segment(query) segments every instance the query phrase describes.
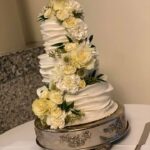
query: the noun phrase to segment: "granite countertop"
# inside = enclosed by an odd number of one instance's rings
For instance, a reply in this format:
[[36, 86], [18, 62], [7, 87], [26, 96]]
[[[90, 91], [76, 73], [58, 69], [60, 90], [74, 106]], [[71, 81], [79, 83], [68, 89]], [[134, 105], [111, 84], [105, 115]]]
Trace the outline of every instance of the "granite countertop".
[[40, 54], [44, 53], [44, 48], [42, 47], [34, 47], [36, 48], [31, 48], [18, 52], [0, 57], [0, 104], [1, 102], [0, 109], [0, 133], [4, 133], [3, 132], [16, 126], [32, 119], [33, 119], [33, 115], [31, 109], [32, 102], [36, 97], [36, 89], [42, 85], [41, 79], [42, 80], [41, 76], [39, 72], [38, 58], [37, 58]]

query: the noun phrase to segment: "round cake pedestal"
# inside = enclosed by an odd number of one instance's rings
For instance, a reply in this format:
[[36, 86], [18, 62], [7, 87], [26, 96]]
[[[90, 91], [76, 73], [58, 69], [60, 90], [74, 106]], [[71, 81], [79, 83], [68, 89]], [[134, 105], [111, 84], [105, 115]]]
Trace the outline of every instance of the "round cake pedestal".
[[127, 134], [129, 130], [129, 125], [125, 117], [124, 111], [124, 107], [120, 105], [119, 106], [119, 107], [115, 113], [108, 117], [97, 121], [81, 125], [79, 125], [63, 128], [65, 129], [57, 130], [43, 129], [41, 125], [39, 119], [35, 120], [35, 130], [37, 138], [36, 139], [37, 144], [42, 148], [46, 150], [103, 150], [110, 149], [111, 145], [116, 142], [120, 140], [127, 135]]

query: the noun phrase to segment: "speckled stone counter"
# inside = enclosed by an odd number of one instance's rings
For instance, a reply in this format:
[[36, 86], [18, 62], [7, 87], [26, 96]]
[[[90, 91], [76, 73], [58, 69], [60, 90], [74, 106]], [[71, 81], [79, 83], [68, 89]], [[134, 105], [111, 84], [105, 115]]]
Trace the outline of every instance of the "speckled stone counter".
[[41, 86], [42, 86], [42, 82], [41, 81], [42, 79], [39, 72], [38, 61], [38, 55], [44, 53], [43, 47], [39, 47], [37, 48], [33, 48], [16, 53], [5, 56], [0, 57], [0, 133], [6, 132], [5, 131], [23, 123], [32, 119], [33, 119], [33, 115], [31, 110], [31, 106], [32, 102], [36, 97], [36, 89]]

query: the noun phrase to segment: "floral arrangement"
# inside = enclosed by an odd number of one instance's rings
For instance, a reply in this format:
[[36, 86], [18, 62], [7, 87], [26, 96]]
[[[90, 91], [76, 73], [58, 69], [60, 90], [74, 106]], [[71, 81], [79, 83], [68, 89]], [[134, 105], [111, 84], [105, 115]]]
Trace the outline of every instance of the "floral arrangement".
[[76, 108], [74, 104], [76, 102], [67, 102], [66, 97], [73, 94], [77, 94], [80, 90], [91, 84], [93, 84], [97, 82], [104, 81], [101, 77], [104, 75], [100, 74], [98, 76], [95, 69], [96, 61], [96, 50], [94, 45], [92, 44], [93, 36], [88, 37], [87, 32], [87, 26], [83, 19], [83, 9], [77, 1], [73, 0], [49, 0], [48, 6], [44, 7], [38, 18], [39, 20], [43, 22], [49, 19], [56, 18], [62, 26], [64, 26], [68, 34], [67, 38], [69, 42], [61, 43], [57, 43], [52, 46], [57, 47], [48, 54], [50, 58], [57, 62], [53, 70], [52, 69], [51, 79], [49, 83], [42, 87], [37, 90], [37, 94], [39, 98], [34, 101], [32, 105], [32, 109], [34, 113], [40, 120], [43, 126], [47, 126], [53, 129], [59, 129], [63, 128], [68, 124], [74, 123], [74, 121], [84, 118], [84, 113]]

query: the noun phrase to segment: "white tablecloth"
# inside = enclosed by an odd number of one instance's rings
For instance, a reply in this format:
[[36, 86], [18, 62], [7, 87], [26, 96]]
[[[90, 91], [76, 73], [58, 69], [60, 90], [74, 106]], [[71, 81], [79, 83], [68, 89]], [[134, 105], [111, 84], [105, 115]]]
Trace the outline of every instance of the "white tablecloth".
[[[126, 115], [130, 124], [130, 128], [131, 128], [130, 132], [126, 138], [112, 147], [112, 150], [134, 150], [135, 148], [135, 146], [138, 142], [142, 133], [144, 126], [146, 122], [150, 122], [150, 105], [125, 105]], [[26, 123], [8, 131], [0, 136], [0, 150], [41, 150], [36, 144], [35, 140], [35, 136], [34, 129], [33, 121]], [[147, 140], [146, 144], [143, 147], [142, 145], [142, 150], [150, 150], [150, 136]]]

